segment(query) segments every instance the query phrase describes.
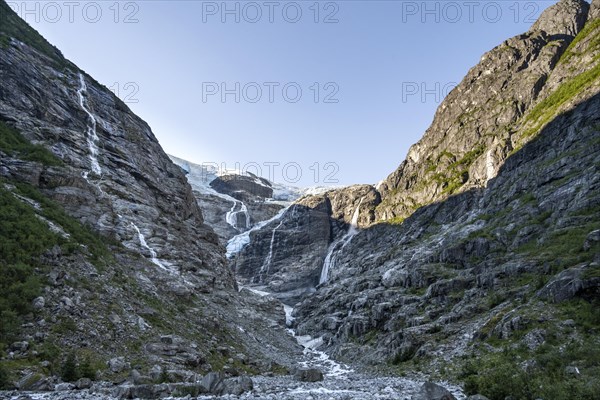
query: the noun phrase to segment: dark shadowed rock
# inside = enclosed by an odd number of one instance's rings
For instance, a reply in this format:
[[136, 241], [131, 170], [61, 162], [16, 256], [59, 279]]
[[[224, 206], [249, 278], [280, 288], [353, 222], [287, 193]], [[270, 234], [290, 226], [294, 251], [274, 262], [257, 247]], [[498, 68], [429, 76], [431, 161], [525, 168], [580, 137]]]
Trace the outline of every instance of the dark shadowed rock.
[[412, 396], [410, 400], [456, 400], [456, 398], [447, 390], [443, 387], [431, 382], [427, 382], [420, 388], [419, 392]]
[[266, 198], [272, 198], [273, 192], [270, 182], [262, 178], [250, 174], [248, 175], [223, 175], [218, 177], [210, 183], [210, 186], [219, 192], [227, 194], [241, 201], [251, 201], [257, 197], [265, 199]]
[[294, 375], [295, 379], [301, 382], [316, 382], [323, 381], [324, 377], [322, 372], [318, 369], [314, 368], [310, 368], [308, 369], [298, 369]]

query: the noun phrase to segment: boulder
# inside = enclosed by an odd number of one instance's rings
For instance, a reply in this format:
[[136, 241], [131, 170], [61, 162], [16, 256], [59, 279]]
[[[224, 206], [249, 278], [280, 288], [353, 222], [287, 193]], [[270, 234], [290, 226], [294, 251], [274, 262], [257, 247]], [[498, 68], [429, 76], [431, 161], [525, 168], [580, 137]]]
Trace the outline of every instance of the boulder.
[[233, 378], [226, 379], [223, 383], [224, 387], [223, 394], [226, 394], [238, 396], [244, 393], [252, 391], [254, 387], [252, 379], [246, 376], [241, 376]]
[[91, 379], [87, 378], [81, 378], [75, 383], [75, 387], [80, 390], [87, 389], [91, 388], [92, 384], [92, 383]]
[[422, 386], [418, 392], [411, 397], [411, 400], [457, 400], [448, 390], [441, 386], [431, 382], [425, 382]]
[[119, 373], [125, 370], [130, 368], [130, 364], [125, 361], [124, 357], [117, 357], [108, 361], [108, 366], [112, 373]]
[[309, 368], [307, 369], [298, 369], [294, 375], [295, 379], [301, 382], [316, 382], [323, 381], [324, 377], [323, 373], [319, 369], [313, 368]]
[[224, 379], [222, 373], [211, 372], [204, 376], [201, 382], [201, 386], [204, 388], [205, 392], [217, 395], [221, 395], [224, 390], [224, 385], [223, 383]]
[[568, 300], [582, 293], [598, 291], [600, 287], [600, 277], [594, 276], [594, 270], [598, 267], [593, 263], [588, 265], [573, 267], [563, 271], [556, 275], [551, 281], [538, 291], [537, 296], [543, 299], [557, 303]]
[[18, 381], [16, 385], [19, 390], [24, 391], [53, 391], [55, 387], [49, 378], [41, 374], [33, 372], [30, 372]]

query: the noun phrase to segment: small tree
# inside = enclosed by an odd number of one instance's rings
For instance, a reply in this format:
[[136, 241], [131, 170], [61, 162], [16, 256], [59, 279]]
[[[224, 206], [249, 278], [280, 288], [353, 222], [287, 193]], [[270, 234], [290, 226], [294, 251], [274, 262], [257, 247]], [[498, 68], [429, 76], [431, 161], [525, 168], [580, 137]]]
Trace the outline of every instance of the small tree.
[[72, 382], [78, 380], [77, 368], [75, 354], [71, 353], [62, 365], [61, 372], [61, 377], [63, 381], [68, 382]]
[[0, 390], [4, 390], [9, 389], [11, 388], [11, 384], [10, 379], [9, 372], [7, 368], [4, 365], [0, 364]]
[[86, 357], [80, 365], [79, 368], [79, 376], [83, 377], [84, 378], [88, 378], [92, 380], [96, 380], [96, 371], [94, 370], [88, 357]]

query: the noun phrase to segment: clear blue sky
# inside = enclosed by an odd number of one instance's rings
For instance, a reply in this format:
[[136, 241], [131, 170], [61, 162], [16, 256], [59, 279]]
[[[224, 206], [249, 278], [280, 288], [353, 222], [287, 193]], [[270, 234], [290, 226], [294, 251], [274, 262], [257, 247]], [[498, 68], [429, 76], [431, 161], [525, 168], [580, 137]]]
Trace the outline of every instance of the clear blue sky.
[[[376, 183], [395, 169], [404, 158], [410, 145], [419, 139], [430, 124], [438, 104], [435, 94], [409, 94], [423, 84], [442, 95], [448, 86], [460, 80], [485, 52], [508, 38], [527, 30], [539, 13], [554, 1], [416, 1], [356, 1], [318, 2], [319, 14], [315, 13], [315, 1], [281, 2], [249, 2], [156, 1], [116, 1], [80, 2], [71, 10], [61, 0], [48, 7], [49, 2], [13, 2], [23, 17], [70, 59], [105, 85], [119, 90], [119, 94], [137, 114], [147, 121], [167, 153], [198, 163], [215, 162], [234, 168], [235, 164], [279, 162], [274, 178], [282, 183], [282, 166], [287, 163], [298, 163], [303, 174], [297, 185], [327, 184], [324, 177], [335, 169], [325, 163], [332, 162], [340, 168], [334, 175], [340, 184]], [[240, 103], [236, 103], [234, 94], [226, 95], [224, 104], [219, 94], [211, 95], [224, 82], [230, 90], [239, 82]], [[222, 15], [224, 4], [229, 10], [238, 7], [240, 23], [236, 23], [236, 13]], [[326, 103], [325, 96], [336, 91], [337, 103]], [[294, 181], [296, 166], [288, 167], [288, 181]], [[316, 183], [314, 171], [310, 166], [319, 163], [320, 173]], [[294, 103], [296, 87], [302, 88], [302, 98]], [[288, 87], [287, 100], [282, 94], [283, 85], [296, 82]], [[298, 8], [303, 12], [298, 22], [292, 24]], [[262, 97], [254, 104], [257, 96], [256, 85], [261, 87]], [[319, 92], [316, 104], [314, 82], [319, 82]], [[269, 84], [274, 89], [272, 103], [269, 98]], [[263, 14], [258, 20], [257, 8]], [[262, 175], [269, 176], [265, 166]]]

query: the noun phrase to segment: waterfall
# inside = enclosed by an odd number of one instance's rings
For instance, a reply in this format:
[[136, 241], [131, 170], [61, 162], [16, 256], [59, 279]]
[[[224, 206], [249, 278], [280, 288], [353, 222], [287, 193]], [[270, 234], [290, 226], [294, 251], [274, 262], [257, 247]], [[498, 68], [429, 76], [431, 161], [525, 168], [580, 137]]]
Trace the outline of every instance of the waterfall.
[[261, 276], [268, 274], [269, 270], [272, 260], [275, 238], [276, 231], [282, 226], [284, 221], [282, 219], [277, 226], [273, 229], [271, 239], [269, 252], [259, 272], [259, 276], [263, 277]]
[[[227, 223], [235, 229], [238, 230], [240, 229], [238, 225], [238, 214], [243, 213], [245, 217], [245, 225], [244, 229], [250, 229], [250, 216], [247, 207], [244, 202], [236, 200], [232, 198], [234, 203], [231, 209], [226, 214], [226, 219]], [[240, 211], [235, 211], [237, 206], [240, 202]]]
[[237, 205], [237, 200], [236, 202], [234, 199], [232, 208], [226, 214], [226, 222], [235, 229], [237, 229], [237, 222], [235, 216], [234, 211]]
[[150, 252], [151, 256], [151, 261], [156, 265], [163, 269], [167, 270], [167, 268], [159, 261], [157, 257], [157, 253], [148, 245], [143, 234], [141, 232], [139, 228], [133, 223], [130, 224], [133, 226], [137, 233], [139, 241], [141, 246]]
[[245, 246], [250, 243], [250, 234], [266, 226], [275, 221], [279, 221], [291, 206], [291, 205], [287, 207], [280, 210], [277, 215], [268, 220], [260, 222], [254, 226], [250, 229], [240, 234], [235, 236], [228, 241], [227, 246], [227, 250], [226, 254], [227, 258], [231, 258], [240, 251]]
[[360, 213], [360, 207], [364, 198], [361, 198], [357, 207], [354, 212], [349, 229], [341, 239], [332, 243], [325, 258], [320, 278], [319, 284], [324, 284], [328, 280], [329, 272], [335, 265], [336, 257], [340, 251], [344, 249], [345, 247], [359, 231], [358, 224], [358, 220]]
[[[87, 125], [87, 129], [86, 136], [89, 150], [89, 154], [91, 165], [91, 171], [100, 176], [102, 174], [102, 170], [99, 164], [97, 156], [99, 152], [97, 145], [99, 138], [96, 131], [97, 123], [96, 119], [90, 110], [86, 106], [86, 100], [84, 96], [85, 92], [87, 96], [87, 86], [83, 74], [79, 72], [80, 87], [77, 91], [80, 106], [88, 116], [91, 123]], [[84, 173], [84, 178], [87, 179], [88, 173]]]

